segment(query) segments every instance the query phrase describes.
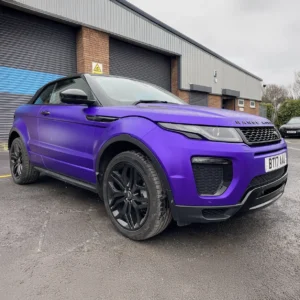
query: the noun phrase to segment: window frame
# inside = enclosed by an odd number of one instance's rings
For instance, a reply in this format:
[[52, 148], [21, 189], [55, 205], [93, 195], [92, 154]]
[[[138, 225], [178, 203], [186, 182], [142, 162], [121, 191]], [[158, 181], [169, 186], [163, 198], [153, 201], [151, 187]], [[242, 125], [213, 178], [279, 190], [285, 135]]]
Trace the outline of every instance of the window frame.
[[[256, 108], [256, 102], [254, 100], [250, 100], [250, 108]], [[254, 103], [254, 105], [251, 104]]]
[[41, 87], [29, 101], [27, 104], [36, 105], [56, 106], [60, 106], [64, 105], [69, 106], [73, 104], [67, 104], [63, 103], [57, 104], [59, 103], [52, 103], [44, 104], [46, 103], [40, 104], [36, 104], [34, 103], [39, 97], [43, 92], [46, 89], [51, 85], [54, 85], [52, 93], [54, 91], [57, 83], [63, 81], [73, 79], [79, 79], [79, 78], [85, 81], [88, 87], [93, 95], [95, 101], [95, 105], [93, 106], [102, 106], [101, 102], [100, 102], [95, 94], [92, 89], [88, 82], [85, 78], [86, 77], [78, 75], [76, 76], [63, 77], [54, 81], [52, 81]]
[[[244, 107], [245, 105], [245, 100], [243, 99], [238, 99], [238, 107]], [[240, 104], [240, 101], [242, 101], [242, 104]]]
[[49, 102], [48, 104], [44, 103], [39, 104], [35, 104], [35, 102], [49, 86], [53, 85], [52, 92], [51, 91], [51, 95], [50, 99], [52, 96], [52, 94], [56, 85], [56, 82], [52, 82], [43, 87], [39, 89], [35, 95], [31, 99], [28, 103], [28, 104], [37, 105], [37, 106], [40, 105], [40, 106], [45, 105], [49, 105]]

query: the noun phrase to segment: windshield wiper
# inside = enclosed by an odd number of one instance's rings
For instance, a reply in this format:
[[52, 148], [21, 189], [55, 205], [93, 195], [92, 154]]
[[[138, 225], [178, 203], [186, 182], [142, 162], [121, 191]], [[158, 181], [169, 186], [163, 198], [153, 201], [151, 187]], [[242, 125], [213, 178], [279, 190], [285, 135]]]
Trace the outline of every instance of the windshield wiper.
[[135, 105], [143, 103], [164, 103], [175, 104], [167, 101], [153, 100], [140, 100], [132, 104]]

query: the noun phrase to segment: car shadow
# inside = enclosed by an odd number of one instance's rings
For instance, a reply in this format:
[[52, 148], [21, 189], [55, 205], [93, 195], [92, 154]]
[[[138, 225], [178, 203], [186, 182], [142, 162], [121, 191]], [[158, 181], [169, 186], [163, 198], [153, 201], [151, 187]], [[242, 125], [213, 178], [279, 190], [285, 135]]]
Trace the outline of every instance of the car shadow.
[[[167, 247], [181, 244], [194, 246], [198, 243], [203, 248], [218, 247], [226, 243], [243, 244], [246, 240], [257, 239], [258, 235], [261, 240], [268, 238], [267, 233], [267, 228], [272, 228], [277, 219], [276, 213], [272, 212], [268, 208], [264, 210], [249, 214], [244, 214], [236, 216], [224, 222], [219, 223], [193, 224], [182, 227], [177, 226], [176, 222], [172, 221], [168, 228], [159, 235], [143, 242], [151, 247]], [[104, 204], [97, 194], [55, 179], [49, 177], [42, 174], [39, 180], [34, 184], [45, 189], [47, 188], [51, 194], [55, 189], [55, 194], [56, 200], [68, 205], [68, 208], [79, 207], [86, 209], [93, 207], [97, 212], [98, 218], [105, 218], [106, 221], [110, 222], [105, 210]], [[122, 235], [115, 230], [110, 234]], [[114, 230], [114, 226], [110, 226], [111, 230]], [[101, 232], [101, 227], [97, 229]]]

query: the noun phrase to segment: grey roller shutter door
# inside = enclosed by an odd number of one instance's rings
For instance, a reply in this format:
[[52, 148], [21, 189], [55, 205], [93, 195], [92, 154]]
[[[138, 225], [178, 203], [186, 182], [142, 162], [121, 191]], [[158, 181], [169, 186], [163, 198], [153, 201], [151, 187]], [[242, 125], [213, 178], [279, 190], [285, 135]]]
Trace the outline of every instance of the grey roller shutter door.
[[14, 111], [19, 106], [27, 102], [39, 87], [48, 81], [53, 80], [59, 77], [76, 73], [76, 28], [11, 9], [6, 7], [0, 6], [0, 111], [0, 140], [7, 140], [9, 129], [12, 124]]
[[197, 92], [192, 92], [191, 90], [190, 95], [190, 99], [189, 104], [194, 105], [204, 106], [208, 106], [208, 95], [207, 93]]
[[159, 86], [169, 91], [171, 90], [171, 57], [131, 44], [116, 39], [110, 38], [110, 74], [114, 75], [127, 77], [145, 81]]

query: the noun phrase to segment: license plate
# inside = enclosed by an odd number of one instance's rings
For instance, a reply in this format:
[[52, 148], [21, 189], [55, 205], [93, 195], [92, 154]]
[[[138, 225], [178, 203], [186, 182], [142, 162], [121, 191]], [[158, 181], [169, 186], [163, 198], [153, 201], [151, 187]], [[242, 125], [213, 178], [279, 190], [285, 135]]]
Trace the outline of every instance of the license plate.
[[270, 172], [281, 168], [287, 165], [287, 154], [285, 153], [282, 154], [266, 158], [265, 159], [265, 170], [266, 172]]
[[288, 134], [296, 134], [296, 131], [287, 131]]

